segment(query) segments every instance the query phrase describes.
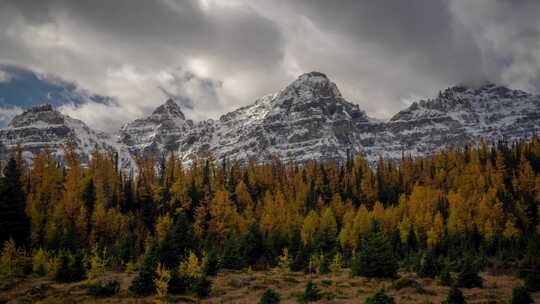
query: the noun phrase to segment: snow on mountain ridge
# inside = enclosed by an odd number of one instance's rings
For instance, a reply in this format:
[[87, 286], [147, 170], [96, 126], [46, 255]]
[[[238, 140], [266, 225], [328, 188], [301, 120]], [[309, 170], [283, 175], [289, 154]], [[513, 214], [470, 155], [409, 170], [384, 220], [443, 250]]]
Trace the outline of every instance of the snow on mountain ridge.
[[48, 148], [57, 156], [61, 158], [64, 153], [63, 147], [69, 144], [73, 144], [76, 152], [79, 154], [82, 162], [87, 163], [93, 150], [95, 149], [119, 152], [119, 162], [127, 164], [131, 163], [131, 158], [124, 148], [117, 146], [116, 142], [107, 134], [98, 132], [91, 129], [83, 122], [77, 119], [72, 118], [57, 111], [49, 103], [45, 103], [29, 109], [14, 117], [7, 128], [0, 130], [0, 150], [4, 157], [18, 146], [22, 148], [25, 158], [29, 161], [43, 149]]
[[[252, 104], [222, 115], [218, 120], [208, 120], [195, 123], [185, 117], [179, 105], [172, 100], [168, 100], [149, 115], [126, 124], [119, 130], [117, 142], [91, 131], [72, 132], [74, 138], [83, 137], [121, 152], [127, 166], [133, 163], [127, 159], [136, 155], [163, 155], [173, 152], [184, 161], [211, 156], [217, 159], [243, 160], [252, 159], [264, 161], [276, 156], [284, 161], [301, 162], [311, 159], [325, 160], [346, 158], [348, 154], [363, 153], [370, 162], [374, 162], [381, 156], [398, 159], [403, 155], [424, 156], [450, 145], [458, 146], [484, 139], [490, 141], [504, 139], [511, 140], [527, 138], [540, 127], [540, 97], [523, 92], [489, 84], [476, 88], [457, 86], [446, 89], [435, 98], [416, 102], [387, 120], [370, 119], [358, 106], [344, 99], [335, 84], [324, 73], [312, 72], [301, 75], [279, 92], [261, 97]], [[70, 130], [89, 129], [67, 120], [66, 116], [55, 117], [52, 109], [41, 109], [51, 118], [33, 121], [33, 116], [40, 108], [33, 108], [12, 121], [12, 126], [0, 132], [2, 142], [32, 143], [22, 131], [13, 135], [19, 124], [37, 134], [46, 133], [51, 128], [60, 130], [65, 125]], [[62, 141], [59, 136], [50, 138], [51, 142]]]
[[164, 104], [155, 109], [151, 115], [147, 117], [138, 119], [124, 125], [118, 133], [119, 143], [124, 144], [133, 155], [137, 153], [142, 155], [157, 154], [161, 151], [169, 151], [178, 149], [177, 139], [193, 127], [193, 121], [185, 119], [185, 116], [178, 105], [172, 99], [168, 99]]

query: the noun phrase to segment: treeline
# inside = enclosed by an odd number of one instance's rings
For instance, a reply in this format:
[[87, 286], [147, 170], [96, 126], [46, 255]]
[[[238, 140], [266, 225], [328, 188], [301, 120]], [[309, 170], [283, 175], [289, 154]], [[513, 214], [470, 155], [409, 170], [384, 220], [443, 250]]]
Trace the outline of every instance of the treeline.
[[[36, 156], [31, 167], [24, 163], [21, 153], [16, 153], [5, 167], [0, 183], [0, 241], [11, 239], [29, 255], [39, 252], [50, 257], [69, 256], [72, 262], [90, 256], [117, 270], [135, 266], [146, 273], [146, 292], [155, 291], [156, 268], [169, 272], [170, 281], [179, 280], [179, 268], [199, 274], [215, 273], [219, 269], [265, 268], [283, 264], [295, 271], [328, 272], [331, 267], [352, 267], [353, 273], [368, 276], [394, 276], [398, 270], [429, 271], [428, 276], [444, 276], [464, 268], [479, 269], [488, 265], [492, 266], [521, 269], [522, 275], [539, 273], [540, 159], [540, 139], [534, 134], [530, 141], [510, 144], [503, 142], [490, 146], [483, 142], [478, 145], [447, 149], [428, 158], [403, 157], [399, 163], [381, 158], [373, 167], [361, 155], [342, 162], [308, 162], [302, 165], [288, 164], [276, 160], [263, 164], [206, 159], [183, 165], [173, 154], [161, 159], [149, 158], [137, 160], [137, 174], [126, 174], [120, 170], [115, 154], [94, 151], [87, 167], [82, 167], [78, 156], [71, 148], [65, 148], [63, 166], [46, 150]], [[384, 266], [370, 269], [381, 260]]]

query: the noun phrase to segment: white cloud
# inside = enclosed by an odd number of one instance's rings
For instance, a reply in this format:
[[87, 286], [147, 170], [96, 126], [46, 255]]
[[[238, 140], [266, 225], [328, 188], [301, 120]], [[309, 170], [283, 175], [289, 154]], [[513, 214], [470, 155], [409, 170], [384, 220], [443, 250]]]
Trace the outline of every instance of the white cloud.
[[10, 82], [10, 81], [12, 78], [10, 74], [5, 71], [1, 70], [0, 71], [0, 83], [5, 83]]
[[0, 108], [0, 127], [4, 127], [7, 126], [14, 116], [19, 115], [22, 111], [22, 109], [18, 107], [12, 107], [8, 108]]

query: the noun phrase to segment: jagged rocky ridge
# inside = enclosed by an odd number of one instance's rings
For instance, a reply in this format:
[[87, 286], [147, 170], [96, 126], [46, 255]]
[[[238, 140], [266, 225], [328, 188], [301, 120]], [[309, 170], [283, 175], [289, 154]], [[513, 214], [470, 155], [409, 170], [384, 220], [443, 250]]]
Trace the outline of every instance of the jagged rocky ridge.
[[66, 147], [70, 145], [74, 147], [76, 152], [80, 155], [81, 161], [85, 164], [90, 158], [91, 152], [96, 149], [118, 152], [119, 156], [119, 162], [126, 167], [131, 165], [131, 158], [126, 149], [117, 143], [115, 139], [108, 134], [101, 132], [94, 131], [81, 121], [60, 113], [49, 104], [44, 104], [31, 108], [14, 117], [6, 129], [0, 129], [0, 159], [6, 159], [19, 145], [22, 150], [23, 155], [27, 161], [31, 162], [34, 156], [40, 151], [44, 149], [49, 149], [61, 159]]
[[136, 120], [123, 126], [114, 140], [110, 137], [91, 130], [81, 122], [67, 117], [46, 106], [32, 109], [14, 118], [9, 127], [0, 131], [0, 138], [5, 154], [17, 144], [21, 144], [24, 150], [33, 153], [46, 144], [53, 149], [63, 142], [76, 140], [82, 153], [88, 155], [89, 147], [97, 147], [119, 151], [124, 166], [129, 166], [134, 155], [163, 155], [172, 152], [185, 161], [212, 156], [218, 159], [241, 160], [254, 159], [262, 161], [277, 157], [285, 161], [301, 162], [311, 159], [327, 160], [334, 159], [344, 159], [349, 154], [363, 153], [371, 162], [381, 156], [398, 159], [403, 155], [424, 156], [450, 145], [459, 146], [480, 141], [512, 140], [528, 138], [540, 127], [540, 96], [489, 84], [476, 88], [458, 86], [447, 89], [434, 99], [416, 102], [387, 121], [371, 119], [356, 105], [348, 102], [343, 98], [336, 85], [323, 73], [311, 72], [301, 76], [280, 92], [260, 98], [251, 105], [243, 107], [222, 116], [217, 120], [209, 120], [196, 123], [187, 119], [177, 104], [171, 99], [156, 109], [150, 116]]

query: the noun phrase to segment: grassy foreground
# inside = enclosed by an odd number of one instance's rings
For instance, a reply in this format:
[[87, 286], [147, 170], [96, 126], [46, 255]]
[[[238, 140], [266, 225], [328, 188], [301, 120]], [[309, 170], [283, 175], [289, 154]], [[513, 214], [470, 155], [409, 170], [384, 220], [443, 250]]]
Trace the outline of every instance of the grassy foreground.
[[[225, 271], [213, 278], [213, 286], [209, 297], [200, 301], [194, 296], [179, 296], [171, 295], [169, 301], [175, 303], [258, 303], [261, 295], [269, 287], [279, 292], [283, 303], [298, 303], [298, 298], [303, 292], [308, 280], [313, 279], [324, 296], [318, 303], [361, 303], [380, 288], [385, 288], [395, 299], [397, 303], [440, 303], [445, 299], [449, 288], [438, 285], [436, 280], [419, 278], [413, 273], [400, 273], [400, 279], [369, 279], [361, 277], [352, 277], [348, 269], [337, 275], [307, 275], [303, 273], [285, 271], [277, 268], [268, 271], [238, 272]], [[59, 284], [47, 278], [31, 278], [4, 280], [0, 283], [0, 303], [155, 303], [155, 296], [140, 298], [135, 297], [127, 290], [136, 275], [123, 272], [108, 272], [96, 280], [117, 280], [120, 284], [120, 291], [115, 296], [104, 298], [96, 298], [88, 294], [89, 281], [67, 284]], [[480, 274], [484, 280], [484, 288], [462, 289], [468, 303], [507, 303], [512, 293], [512, 288], [522, 282], [517, 277], [506, 275], [492, 275], [484, 272]], [[540, 292], [533, 295], [536, 303], [540, 303]]]

